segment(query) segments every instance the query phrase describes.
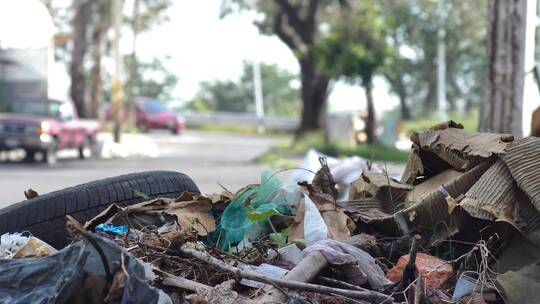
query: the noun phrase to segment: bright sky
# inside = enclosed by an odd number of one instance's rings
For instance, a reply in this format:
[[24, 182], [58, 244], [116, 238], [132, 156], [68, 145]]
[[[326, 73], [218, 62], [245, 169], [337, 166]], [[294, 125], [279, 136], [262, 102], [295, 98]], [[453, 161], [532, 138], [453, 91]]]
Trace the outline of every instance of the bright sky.
[[[141, 35], [138, 41], [138, 53], [145, 59], [149, 60], [154, 57], [171, 56], [169, 69], [177, 74], [180, 79], [176, 94], [180, 99], [187, 100], [192, 98], [197, 91], [199, 81], [215, 79], [235, 79], [240, 76], [243, 60], [258, 61], [277, 64], [281, 67], [295, 73], [299, 72], [299, 66], [291, 51], [277, 37], [261, 35], [253, 24], [256, 14], [252, 12], [231, 15], [223, 19], [219, 18], [221, 0], [210, 0], [188, 1], [175, 1], [168, 13], [170, 21], [148, 32]], [[330, 97], [330, 109], [335, 111], [361, 108], [365, 106], [365, 100], [363, 92], [360, 88], [337, 82]], [[376, 104], [378, 112], [391, 108], [397, 104], [395, 98], [388, 97], [386, 83], [378, 78], [375, 82], [375, 99], [381, 101]], [[129, 52], [131, 47], [129, 33], [126, 33], [126, 39], [122, 46], [125, 52]]]

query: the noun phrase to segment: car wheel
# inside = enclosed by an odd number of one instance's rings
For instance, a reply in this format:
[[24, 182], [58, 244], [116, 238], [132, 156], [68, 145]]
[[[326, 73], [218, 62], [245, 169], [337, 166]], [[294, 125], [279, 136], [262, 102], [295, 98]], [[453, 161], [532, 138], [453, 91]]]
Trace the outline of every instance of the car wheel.
[[92, 157], [92, 147], [91, 142], [89, 138], [86, 138], [86, 139], [81, 145], [78, 149], [80, 159], [84, 159]]
[[54, 140], [50, 147], [49, 147], [41, 152], [43, 156], [42, 161], [49, 165], [53, 165], [57, 163], [57, 144]]
[[36, 151], [34, 150], [25, 150], [25, 155], [23, 161], [26, 162], [34, 162], [35, 160]]
[[178, 135], [179, 133], [179, 132], [178, 128], [173, 128], [172, 127], [171, 132], [173, 135]]
[[149, 130], [148, 125], [145, 123], [140, 123], [138, 127], [139, 131], [143, 133], [147, 133]]

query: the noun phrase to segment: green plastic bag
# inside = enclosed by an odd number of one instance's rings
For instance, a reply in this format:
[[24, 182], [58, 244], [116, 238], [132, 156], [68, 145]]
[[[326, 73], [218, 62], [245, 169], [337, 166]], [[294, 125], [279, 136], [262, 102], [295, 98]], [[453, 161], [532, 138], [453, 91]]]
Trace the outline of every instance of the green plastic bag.
[[232, 245], [237, 244], [246, 239], [253, 240], [263, 235], [271, 232], [267, 220], [249, 220], [248, 213], [254, 210], [260, 212], [265, 212], [271, 209], [275, 209], [281, 213], [289, 213], [290, 209], [285, 205], [281, 204], [271, 203], [279, 195], [278, 190], [284, 184], [269, 171], [265, 170], [261, 175], [261, 185], [251, 185], [238, 192], [231, 202], [224, 210], [215, 232], [219, 234], [219, 246], [226, 250]]

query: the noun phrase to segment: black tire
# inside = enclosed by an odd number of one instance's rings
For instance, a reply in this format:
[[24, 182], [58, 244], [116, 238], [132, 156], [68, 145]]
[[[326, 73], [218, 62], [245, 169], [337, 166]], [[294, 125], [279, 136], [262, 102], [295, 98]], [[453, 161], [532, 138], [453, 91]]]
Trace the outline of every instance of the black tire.
[[142, 192], [151, 198], [162, 197], [175, 197], [184, 191], [200, 193], [195, 183], [186, 174], [169, 171], [147, 171], [149, 172], [134, 173], [95, 181], [46, 194], [0, 209], [0, 235], [9, 232], [20, 232], [27, 231], [58, 249], [63, 247], [69, 243], [65, 215], [70, 215], [83, 224], [88, 220], [92, 218], [112, 203], [122, 206], [126, 206], [144, 201], [136, 192]]
[[138, 128], [141, 133], [148, 133], [149, 131], [148, 125], [144, 122], [141, 122], [138, 127]]
[[35, 157], [36, 151], [34, 150], [28, 149], [26, 150], [25, 151], [25, 155], [23, 161], [31, 163], [35, 161]]
[[47, 164], [50, 165], [55, 165], [57, 162], [57, 141], [53, 140], [52, 144], [46, 149], [42, 151], [42, 161]]

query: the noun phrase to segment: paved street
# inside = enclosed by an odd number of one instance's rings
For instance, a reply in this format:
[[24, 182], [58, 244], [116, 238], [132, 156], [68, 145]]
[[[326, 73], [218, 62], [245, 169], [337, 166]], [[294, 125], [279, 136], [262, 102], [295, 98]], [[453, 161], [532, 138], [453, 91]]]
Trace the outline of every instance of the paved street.
[[184, 172], [192, 177], [203, 193], [209, 193], [221, 191], [219, 183], [231, 190], [236, 190], [247, 184], [258, 182], [259, 175], [263, 167], [254, 163], [253, 159], [268, 148], [275, 141], [280, 139], [275, 137], [224, 134], [193, 131], [188, 131], [179, 136], [173, 136], [163, 132], [154, 132], [149, 134], [150, 138], [156, 143], [159, 149], [159, 157], [135, 157], [123, 159], [95, 159], [82, 161], [72, 157], [63, 158], [53, 168], [42, 164], [32, 164], [16, 162], [0, 162], [0, 207], [6, 206], [12, 203], [24, 200], [23, 190], [31, 188], [42, 194], [74, 185], [98, 179], [134, 172], [150, 170], [171, 170]]

